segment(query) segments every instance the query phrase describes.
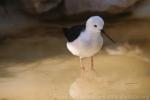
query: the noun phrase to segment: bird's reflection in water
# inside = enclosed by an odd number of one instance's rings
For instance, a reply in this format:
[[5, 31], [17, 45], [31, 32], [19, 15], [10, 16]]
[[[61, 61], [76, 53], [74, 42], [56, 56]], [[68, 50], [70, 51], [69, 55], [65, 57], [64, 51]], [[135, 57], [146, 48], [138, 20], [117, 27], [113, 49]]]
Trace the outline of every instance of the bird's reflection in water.
[[[86, 72], [82, 73], [82, 75], [74, 81], [70, 88], [69, 93], [72, 98], [76, 100], [81, 99], [94, 99], [93, 97], [95, 97], [95, 99], [101, 94], [101, 96], [103, 92], [105, 92], [100, 90], [104, 90], [106, 84], [106, 87], [107, 85], [106, 83], [108, 82], [104, 82], [105, 80], [105, 79], [98, 77], [94, 71], [88, 71], [90, 72]], [[104, 85], [101, 85], [102, 84]]]

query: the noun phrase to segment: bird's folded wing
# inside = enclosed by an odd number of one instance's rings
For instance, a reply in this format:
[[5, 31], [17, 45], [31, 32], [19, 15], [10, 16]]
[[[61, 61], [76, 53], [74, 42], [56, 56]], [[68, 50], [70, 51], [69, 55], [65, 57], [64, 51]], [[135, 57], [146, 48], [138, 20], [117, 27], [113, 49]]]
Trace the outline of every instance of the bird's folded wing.
[[73, 26], [70, 28], [63, 28], [64, 34], [68, 42], [71, 42], [78, 38], [81, 32], [84, 31], [85, 27], [84, 25], [75, 25], [77, 26]]

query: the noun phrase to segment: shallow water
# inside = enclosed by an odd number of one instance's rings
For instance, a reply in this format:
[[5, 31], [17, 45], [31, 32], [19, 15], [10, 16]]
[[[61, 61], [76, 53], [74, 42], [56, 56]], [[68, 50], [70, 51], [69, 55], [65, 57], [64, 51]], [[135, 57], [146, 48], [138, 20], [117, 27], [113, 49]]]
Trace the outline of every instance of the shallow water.
[[[66, 42], [60, 30], [52, 27], [44, 28], [45, 26], [39, 28], [23, 30], [23, 34], [28, 34], [21, 36], [13, 36], [2, 42], [0, 46], [0, 100], [55, 100], [86, 99], [93, 100], [91, 99], [106, 100], [118, 100], [119, 97], [122, 100], [149, 100], [150, 98], [150, 57], [150, 31], [149, 27], [150, 25], [150, 21], [146, 20], [135, 20], [126, 20], [123, 22], [118, 22], [114, 24], [106, 24], [107, 31], [118, 44], [112, 44], [109, 40], [105, 39], [105, 43], [104, 47], [100, 52], [94, 59], [96, 72], [92, 72], [87, 70], [87, 72], [80, 74], [79, 61], [77, 57], [71, 55], [66, 48], [65, 43]], [[89, 66], [88, 58], [85, 62], [88, 70]], [[38, 33], [31, 36], [30, 33]]]

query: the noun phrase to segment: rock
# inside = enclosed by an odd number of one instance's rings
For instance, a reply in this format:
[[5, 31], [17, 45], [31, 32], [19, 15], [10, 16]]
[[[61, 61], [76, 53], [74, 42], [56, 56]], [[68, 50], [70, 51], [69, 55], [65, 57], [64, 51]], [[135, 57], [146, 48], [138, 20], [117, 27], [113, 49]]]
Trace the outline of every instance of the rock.
[[61, 1], [62, 0], [21, 0], [21, 2], [23, 5], [23, 9], [28, 12], [32, 14], [38, 14], [49, 11], [50, 10], [58, 6]]
[[[71, 15], [78, 14], [86, 12], [103, 12], [112, 13], [114, 14], [122, 12], [132, 6], [138, 1], [140, 0], [64, 0], [63, 6], [65, 7], [64, 13], [67, 15]], [[45, 12], [46, 12], [55, 8], [59, 7], [59, 3], [60, 4], [62, 0], [21, 0], [21, 4], [22, 3], [25, 10], [26, 11], [30, 13], [36, 14], [35, 13], [39, 14]]]
[[[82, 14], [89, 15], [94, 12], [101, 13], [103, 15], [114, 15], [130, 11], [134, 10], [132, 9], [128, 9], [134, 6], [139, 0], [20, 0], [20, 1], [22, 4], [23, 9], [27, 12], [31, 14], [38, 14], [42, 15], [42, 18], [46, 19], [50, 19], [61, 18], [65, 16], [63, 15], [69, 16]], [[44, 12], [48, 12], [44, 14], [43, 14]], [[91, 13], [88, 13], [89, 12]]]
[[146, 18], [150, 19], [150, 11], [149, 13], [150, 9], [150, 0], [143, 0], [145, 1], [140, 3], [142, 4], [137, 5], [137, 8], [136, 6], [134, 10], [133, 8], [133, 17], [138, 18], [144, 18], [148, 19]]
[[102, 12], [111, 13], [113, 14], [120, 13], [132, 6], [138, 1], [140, 0], [65, 0], [64, 4], [65, 6], [66, 11], [65, 12], [67, 15], [71, 15], [78, 14], [86, 12]]

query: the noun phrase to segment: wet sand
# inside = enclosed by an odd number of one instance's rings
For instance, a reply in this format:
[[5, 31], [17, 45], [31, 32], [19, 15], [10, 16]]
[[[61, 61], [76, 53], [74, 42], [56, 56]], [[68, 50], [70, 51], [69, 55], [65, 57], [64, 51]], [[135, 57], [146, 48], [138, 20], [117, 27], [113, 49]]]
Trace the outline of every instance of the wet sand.
[[149, 27], [150, 25], [150, 21], [146, 20], [139, 20], [135, 19], [129, 20], [128, 19], [123, 22], [112, 23], [106, 24], [106, 30], [117, 42], [117, 44], [113, 44], [105, 38], [105, 43], [104, 48], [100, 52], [95, 58], [95, 66], [96, 72], [90, 72], [88, 71], [82, 75], [80, 75], [80, 68], [78, 58], [69, 53], [65, 45], [65, 39], [62, 34], [60, 28], [54, 27], [50, 25], [39, 25], [39, 27], [32, 28], [23, 30], [16, 33], [18, 35], [10, 36], [5, 40], [1, 42], [0, 47], [0, 100], [57, 100], [88, 99], [90, 100], [95, 99], [102, 100], [99, 98], [106, 98], [103, 100], [120, 100], [117, 98], [122, 97], [122, 100], [149, 100], [150, 98], [150, 57], [150, 31]]

